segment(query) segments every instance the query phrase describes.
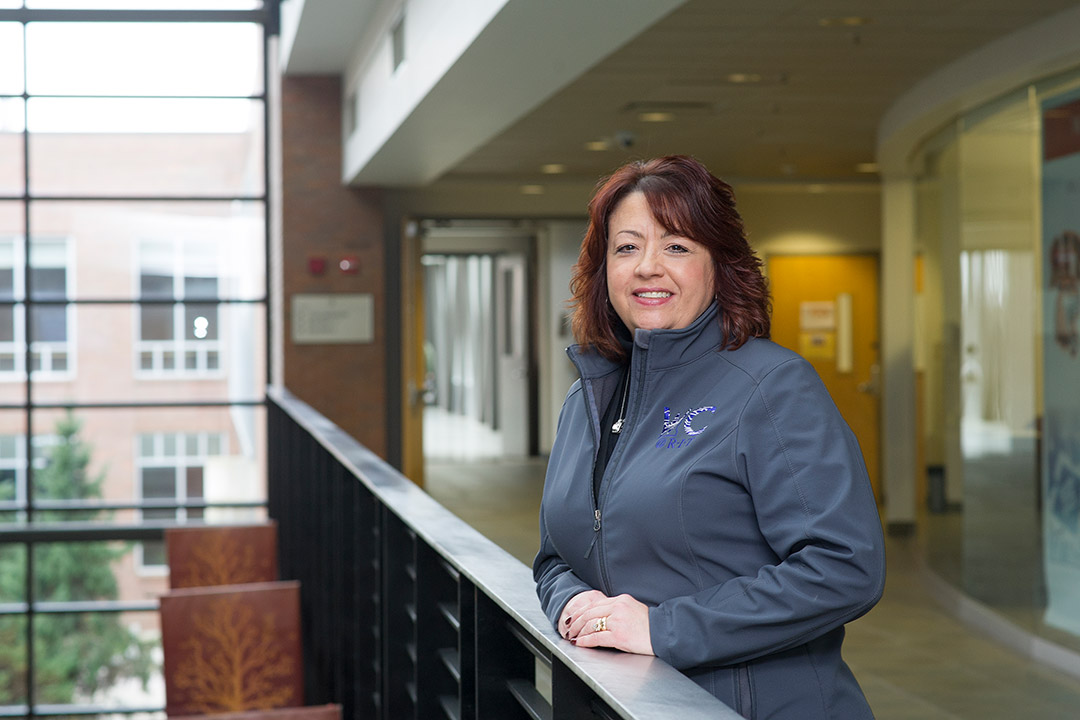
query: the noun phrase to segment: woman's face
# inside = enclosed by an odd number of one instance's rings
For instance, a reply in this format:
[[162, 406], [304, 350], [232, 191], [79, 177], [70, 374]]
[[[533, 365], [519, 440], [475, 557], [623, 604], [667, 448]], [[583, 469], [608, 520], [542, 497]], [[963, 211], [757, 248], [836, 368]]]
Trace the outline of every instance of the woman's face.
[[654, 218], [643, 193], [635, 192], [628, 195], [617, 204], [609, 219], [606, 273], [609, 298], [617, 314], [632, 333], [636, 329], [677, 329], [687, 327], [709, 306], [714, 296], [714, 270], [712, 258], [705, 247], [687, 238], [668, 233]]

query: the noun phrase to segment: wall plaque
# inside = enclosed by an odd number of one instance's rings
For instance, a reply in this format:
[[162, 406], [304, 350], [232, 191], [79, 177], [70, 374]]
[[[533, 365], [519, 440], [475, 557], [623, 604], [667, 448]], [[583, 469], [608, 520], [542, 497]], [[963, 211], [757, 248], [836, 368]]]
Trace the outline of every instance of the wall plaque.
[[292, 341], [297, 344], [335, 344], [368, 343], [374, 341], [374, 305], [373, 294], [297, 294], [292, 297]]

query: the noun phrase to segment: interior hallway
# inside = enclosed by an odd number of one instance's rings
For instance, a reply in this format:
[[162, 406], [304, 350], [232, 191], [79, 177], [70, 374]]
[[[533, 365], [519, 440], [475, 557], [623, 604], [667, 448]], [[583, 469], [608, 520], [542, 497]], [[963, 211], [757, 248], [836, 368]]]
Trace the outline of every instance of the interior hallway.
[[[932, 598], [917, 569], [914, 540], [888, 539], [888, 578], [883, 600], [866, 616], [850, 624], [844, 654], [866, 693], [878, 720], [1015, 720], [1022, 717], [1043, 720], [1080, 719], [1080, 680], [1036, 663], [976, 633], [952, 617]], [[539, 506], [546, 462], [537, 458], [509, 459], [494, 454], [495, 438], [464, 444], [440, 417], [425, 417], [428, 458], [426, 466], [426, 490], [442, 504], [526, 564], [530, 564], [537, 544]], [[453, 418], [458, 431], [465, 420]]]

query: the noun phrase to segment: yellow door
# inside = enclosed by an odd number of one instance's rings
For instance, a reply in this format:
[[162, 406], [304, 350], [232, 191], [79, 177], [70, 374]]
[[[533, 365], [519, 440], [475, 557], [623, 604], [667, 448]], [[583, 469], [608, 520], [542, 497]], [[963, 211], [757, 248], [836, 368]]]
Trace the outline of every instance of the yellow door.
[[771, 255], [766, 262], [773, 302], [772, 340], [800, 353], [815, 367], [836, 404], [858, 439], [878, 502], [882, 501], [880, 481], [879, 354], [878, 309], [878, 259], [876, 255], [860, 254], [856, 255]]
[[401, 290], [402, 390], [401, 400], [402, 474], [422, 487], [424, 483], [423, 426], [424, 402], [423, 395], [426, 371], [423, 347], [425, 334], [424, 321], [424, 301], [423, 268], [421, 262], [421, 238], [410, 230], [411, 223], [406, 219], [402, 224], [401, 263]]

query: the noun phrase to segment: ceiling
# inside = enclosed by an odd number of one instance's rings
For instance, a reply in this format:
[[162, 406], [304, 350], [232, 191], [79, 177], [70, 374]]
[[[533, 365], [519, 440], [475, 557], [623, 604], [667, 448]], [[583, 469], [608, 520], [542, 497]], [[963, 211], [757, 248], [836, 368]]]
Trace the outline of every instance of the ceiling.
[[[690, 0], [598, 63], [453, 166], [434, 183], [477, 180], [522, 184], [550, 182], [556, 178], [540, 170], [547, 164], [563, 165], [562, 180], [596, 179], [630, 158], [675, 153], [694, 154], [719, 176], [746, 181], [851, 182], [876, 180], [871, 168], [859, 166], [874, 162], [878, 127], [882, 117], [899, 96], [934, 71], [996, 39], [1077, 4], [1075, 0], [842, 0]], [[667, 122], [646, 122], [642, 113], [666, 113]], [[606, 149], [588, 150], [587, 142]]]

